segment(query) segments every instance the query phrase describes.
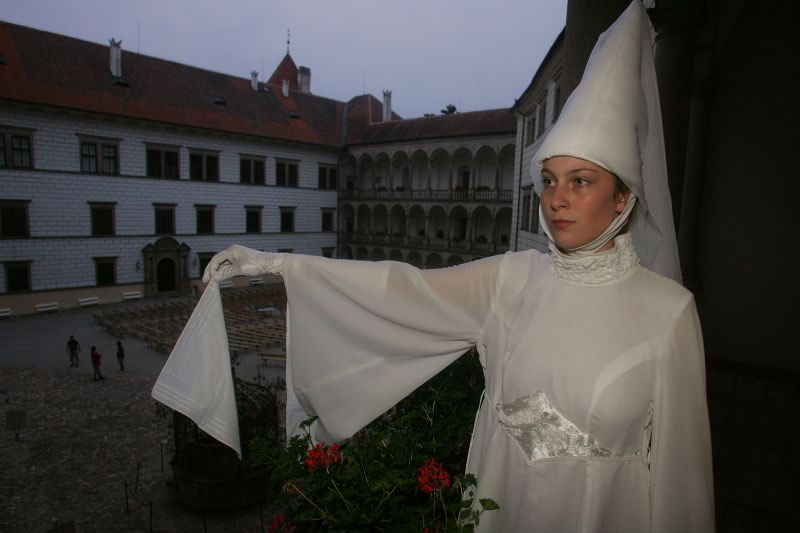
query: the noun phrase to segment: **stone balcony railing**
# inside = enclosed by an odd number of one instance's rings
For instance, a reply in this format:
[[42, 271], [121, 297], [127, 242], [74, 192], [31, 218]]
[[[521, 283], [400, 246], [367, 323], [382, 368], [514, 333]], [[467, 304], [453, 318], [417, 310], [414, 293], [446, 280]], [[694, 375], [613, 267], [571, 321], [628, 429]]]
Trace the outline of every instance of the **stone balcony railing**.
[[456, 238], [451, 239], [427, 237], [415, 235], [400, 235], [374, 234], [350, 232], [339, 232], [339, 244], [354, 246], [361, 245], [400, 247], [409, 249], [432, 250], [457, 253], [466, 253], [485, 256], [503, 253], [509, 250], [509, 245], [498, 242], [492, 243], [467, 240]]
[[403, 190], [377, 190], [345, 189], [339, 191], [339, 198], [345, 200], [379, 200], [427, 201], [466, 202], [496, 202], [511, 203], [513, 199], [513, 190], [509, 189], [495, 190], [467, 189], [451, 189], [443, 190], [425, 189]]

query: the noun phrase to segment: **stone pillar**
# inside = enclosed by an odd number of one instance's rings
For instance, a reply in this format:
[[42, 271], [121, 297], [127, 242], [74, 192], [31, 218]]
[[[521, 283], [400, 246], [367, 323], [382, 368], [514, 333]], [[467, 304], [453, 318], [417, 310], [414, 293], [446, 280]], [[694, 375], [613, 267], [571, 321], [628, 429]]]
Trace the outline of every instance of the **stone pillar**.
[[432, 171], [430, 158], [429, 154], [426, 158], [427, 172], [427, 190], [430, 191], [431, 189], [431, 173]]
[[692, 95], [685, 163], [685, 167], [681, 201], [680, 219], [676, 221], [679, 253], [684, 285], [695, 293], [702, 287], [696, 263], [697, 245], [699, 230], [699, 213], [701, 206], [702, 183], [706, 170], [706, 147], [709, 110], [709, 103], [711, 99], [711, 83], [695, 84]]
[[478, 183], [477, 180], [477, 162], [473, 156], [470, 179], [468, 188], [472, 189], [476, 188]]
[[448, 175], [449, 189], [450, 191], [454, 190], [453, 175], [453, 158], [452, 154], [448, 154]]
[[432, 223], [433, 217], [428, 212], [425, 216], [425, 236], [423, 241], [426, 248], [429, 244], [430, 240], [432, 236]]
[[[499, 151], [495, 151], [495, 163], [496, 167], [495, 178], [495, 188], [494, 186], [495, 191], [499, 191], [501, 182], [501, 156]], [[497, 198], [499, 200], [499, 194]]]
[[661, 107], [667, 166], [674, 221], [677, 229], [680, 224], [686, 163], [689, 115], [692, 96], [692, 88], [695, 47], [695, 29], [699, 15], [699, 7], [692, 3], [674, 8], [660, 8], [655, 10], [651, 17], [657, 34], [654, 60], [657, 72]]

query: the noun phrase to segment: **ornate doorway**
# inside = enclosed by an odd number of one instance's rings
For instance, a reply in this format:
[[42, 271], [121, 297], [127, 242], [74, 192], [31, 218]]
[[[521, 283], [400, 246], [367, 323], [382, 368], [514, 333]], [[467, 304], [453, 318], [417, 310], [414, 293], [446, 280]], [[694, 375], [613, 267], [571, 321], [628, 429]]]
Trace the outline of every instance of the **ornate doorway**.
[[185, 243], [181, 243], [170, 237], [163, 237], [144, 247], [142, 251], [145, 267], [145, 297], [164, 296], [171, 296], [189, 294], [190, 286], [188, 274], [188, 258], [190, 249]]

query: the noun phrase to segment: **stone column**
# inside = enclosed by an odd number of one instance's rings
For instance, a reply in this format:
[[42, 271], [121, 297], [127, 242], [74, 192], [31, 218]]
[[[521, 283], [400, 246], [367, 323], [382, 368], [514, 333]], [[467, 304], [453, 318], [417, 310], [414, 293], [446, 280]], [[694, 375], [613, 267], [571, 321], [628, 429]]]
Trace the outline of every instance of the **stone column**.
[[[501, 156], [499, 151], [495, 151], [495, 163], [496, 167], [495, 178], [495, 191], [500, 191], [501, 177]], [[499, 199], [499, 194], [496, 198]]]
[[700, 83], [695, 85], [692, 95], [685, 163], [684, 179], [682, 190], [680, 217], [676, 222], [680, 261], [684, 284], [689, 289], [696, 293], [701, 287], [701, 281], [696, 263], [697, 247], [699, 228], [699, 213], [701, 206], [702, 183], [706, 170], [706, 148], [709, 108], [711, 97], [711, 83]]
[[685, 177], [687, 143], [689, 132], [687, 127], [692, 96], [693, 71], [695, 48], [695, 30], [699, 14], [699, 7], [692, 3], [680, 7], [655, 9], [651, 17], [657, 34], [654, 60], [657, 72], [661, 107], [667, 166], [674, 219], [677, 229], [681, 219], [682, 200]]

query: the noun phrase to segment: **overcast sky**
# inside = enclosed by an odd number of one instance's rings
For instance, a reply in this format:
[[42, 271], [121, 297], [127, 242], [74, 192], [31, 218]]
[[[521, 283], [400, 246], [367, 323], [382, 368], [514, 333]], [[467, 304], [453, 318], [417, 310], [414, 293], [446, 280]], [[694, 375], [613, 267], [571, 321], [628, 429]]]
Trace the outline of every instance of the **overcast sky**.
[[437, 112], [451, 102], [461, 111], [509, 107], [528, 85], [533, 74], [565, 22], [566, 0], [135, 0], [0, 0], [0, 19], [108, 45], [109, 38], [122, 39], [123, 49], [246, 78], [253, 69], [261, 72], [260, 78], [268, 77], [286, 53], [287, 28], [291, 31], [290, 53], [296, 64], [311, 68], [311, 91], [316, 94], [344, 101], [368, 91], [380, 99], [383, 89], [392, 90], [392, 110], [406, 118]]

